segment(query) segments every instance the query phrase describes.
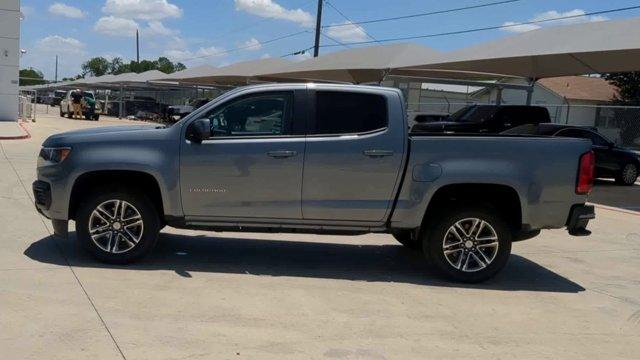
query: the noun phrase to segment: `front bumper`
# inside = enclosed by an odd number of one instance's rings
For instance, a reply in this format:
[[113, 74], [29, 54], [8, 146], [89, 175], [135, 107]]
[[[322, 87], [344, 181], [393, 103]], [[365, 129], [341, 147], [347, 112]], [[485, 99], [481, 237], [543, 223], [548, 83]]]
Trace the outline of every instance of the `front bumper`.
[[594, 206], [590, 205], [574, 205], [571, 209], [567, 223], [567, 229], [570, 235], [577, 236], [586, 236], [591, 234], [591, 231], [586, 229], [589, 221], [590, 220], [595, 218], [595, 213]]
[[66, 220], [51, 219], [49, 210], [51, 206], [51, 187], [49, 183], [39, 180], [33, 181], [32, 187], [34, 195], [34, 202], [37, 211], [44, 216], [52, 220], [52, 224], [55, 236], [56, 235], [63, 238], [67, 238], [68, 234], [68, 221]]
[[50, 208], [52, 200], [51, 199], [51, 187], [49, 183], [39, 180], [35, 180], [32, 185], [34, 196], [35, 205], [37, 210], [46, 217], [50, 218], [45, 212]]

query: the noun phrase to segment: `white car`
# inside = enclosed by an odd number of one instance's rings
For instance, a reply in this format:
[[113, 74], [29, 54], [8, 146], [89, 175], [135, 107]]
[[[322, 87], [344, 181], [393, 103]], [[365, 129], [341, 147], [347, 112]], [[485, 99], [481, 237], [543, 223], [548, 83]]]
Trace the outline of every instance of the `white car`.
[[[85, 119], [90, 120], [98, 120], [101, 112], [101, 106], [99, 102], [95, 100], [95, 109], [92, 114], [84, 99], [85, 97], [89, 97], [95, 99], [95, 94], [91, 91], [82, 91], [83, 95], [83, 100], [81, 101], [82, 111], [82, 115]], [[72, 100], [71, 95], [75, 90], [69, 90], [66, 94], [62, 99], [60, 103], [60, 116], [62, 117], [66, 116], [69, 118], [73, 118], [73, 104]]]

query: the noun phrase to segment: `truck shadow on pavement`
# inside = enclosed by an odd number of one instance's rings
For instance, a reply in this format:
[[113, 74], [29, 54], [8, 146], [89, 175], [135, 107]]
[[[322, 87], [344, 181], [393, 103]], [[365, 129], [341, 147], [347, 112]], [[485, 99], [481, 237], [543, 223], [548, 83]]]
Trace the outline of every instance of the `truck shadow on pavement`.
[[585, 290], [582, 286], [523, 257], [513, 254], [505, 269], [492, 280], [479, 284], [465, 284], [449, 282], [430, 270], [421, 254], [407, 249], [400, 245], [367, 245], [238, 238], [220, 238], [202, 235], [192, 236], [162, 233], [154, 252], [139, 262], [123, 266], [104, 264], [96, 261], [79, 248], [75, 240], [75, 233], [70, 233], [69, 239], [65, 240], [48, 236], [33, 243], [23, 253], [28, 257], [39, 262], [64, 266], [136, 270], [170, 270], [187, 279], [192, 277], [191, 272], [202, 272], [244, 274], [263, 276], [283, 276], [377, 282], [391, 282], [444, 287], [457, 287], [515, 291], [536, 291], [570, 293], [577, 293]]

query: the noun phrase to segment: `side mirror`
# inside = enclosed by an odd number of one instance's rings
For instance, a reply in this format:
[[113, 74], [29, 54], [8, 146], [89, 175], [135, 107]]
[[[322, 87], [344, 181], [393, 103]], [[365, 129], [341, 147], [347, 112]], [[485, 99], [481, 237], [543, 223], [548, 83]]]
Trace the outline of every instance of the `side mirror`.
[[189, 125], [186, 131], [186, 139], [196, 143], [200, 143], [205, 140], [209, 139], [211, 136], [211, 129], [210, 120], [206, 118], [202, 118], [194, 121]]

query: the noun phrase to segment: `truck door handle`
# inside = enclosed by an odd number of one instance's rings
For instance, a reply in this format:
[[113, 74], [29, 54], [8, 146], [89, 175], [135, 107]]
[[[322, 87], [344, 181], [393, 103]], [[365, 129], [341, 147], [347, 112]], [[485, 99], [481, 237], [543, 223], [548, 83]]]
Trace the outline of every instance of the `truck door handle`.
[[267, 155], [274, 158], [285, 158], [292, 157], [297, 155], [297, 151], [278, 150], [276, 151], [271, 151], [267, 152]]
[[368, 156], [373, 158], [380, 157], [391, 156], [395, 153], [393, 151], [389, 150], [366, 150], [363, 152], [365, 156]]

